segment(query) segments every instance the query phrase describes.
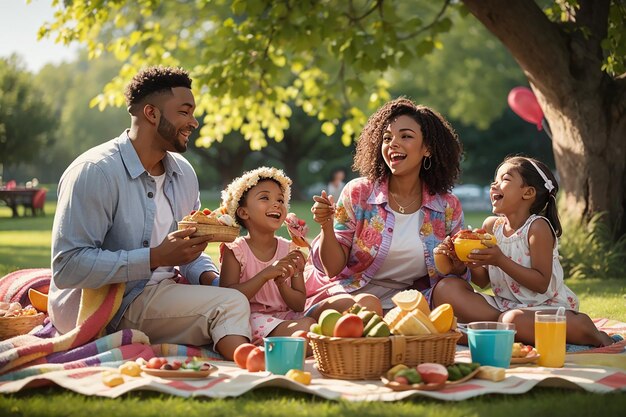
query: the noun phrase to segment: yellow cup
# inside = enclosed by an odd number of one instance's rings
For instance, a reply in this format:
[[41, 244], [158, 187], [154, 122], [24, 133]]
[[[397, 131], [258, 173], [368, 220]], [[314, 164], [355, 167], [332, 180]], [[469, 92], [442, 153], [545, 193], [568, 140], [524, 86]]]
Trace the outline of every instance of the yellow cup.
[[[456, 237], [453, 242], [455, 250], [456, 255], [461, 261], [468, 262], [469, 260], [468, 256], [472, 250], [477, 249], [485, 249], [488, 247], [483, 244], [481, 240], [475, 239], [465, 239]], [[493, 244], [497, 243], [496, 239], [492, 236], [490, 240]]]
[[535, 347], [539, 355], [538, 363], [540, 366], [558, 368], [564, 365], [566, 349], [566, 318], [564, 314], [557, 314], [557, 310], [551, 310], [547, 311], [539, 311], [535, 312]]

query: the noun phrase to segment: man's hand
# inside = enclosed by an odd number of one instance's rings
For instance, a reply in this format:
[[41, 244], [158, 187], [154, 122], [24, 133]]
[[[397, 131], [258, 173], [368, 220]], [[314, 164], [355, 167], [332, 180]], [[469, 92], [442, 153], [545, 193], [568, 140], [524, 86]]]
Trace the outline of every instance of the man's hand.
[[161, 266], [176, 266], [188, 263], [196, 259], [205, 249], [208, 243], [212, 240], [212, 235], [208, 235], [195, 237], [189, 237], [196, 231], [195, 227], [182, 230], [174, 231], [167, 236], [159, 246], [150, 249], [150, 268], [155, 269]]

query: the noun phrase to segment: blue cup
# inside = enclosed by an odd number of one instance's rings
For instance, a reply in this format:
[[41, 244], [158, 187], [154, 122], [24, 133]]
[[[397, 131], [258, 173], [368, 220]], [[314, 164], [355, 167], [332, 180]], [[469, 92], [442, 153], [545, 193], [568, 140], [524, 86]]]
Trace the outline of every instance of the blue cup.
[[510, 323], [490, 322], [473, 322], [468, 324], [467, 328], [467, 332], [471, 357], [473, 362], [477, 362], [482, 365], [486, 365], [504, 368], [509, 368], [512, 352], [512, 347], [514, 342], [515, 328], [514, 324]]
[[305, 346], [305, 339], [298, 337], [270, 337], [264, 338], [265, 356], [265, 364], [266, 370], [275, 374], [285, 375], [289, 370], [293, 369], [304, 370], [305, 355], [306, 351]]

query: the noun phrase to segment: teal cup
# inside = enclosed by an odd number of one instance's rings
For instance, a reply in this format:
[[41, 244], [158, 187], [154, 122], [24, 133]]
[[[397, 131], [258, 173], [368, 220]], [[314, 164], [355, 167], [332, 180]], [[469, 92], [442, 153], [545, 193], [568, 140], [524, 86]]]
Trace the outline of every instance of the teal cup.
[[266, 370], [275, 374], [285, 375], [289, 370], [293, 369], [304, 370], [305, 355], [306, 351], [304, 338], [296, 337], [269, 337], [264, 339], [265, 357], [265, 364]]
[[510, 323], [490, 322], [473, 322], [468, 324], [467, 329], [467, 333], [472, 362], [477, 362], [482, 365], [486, 365], [504, 368], [509, 368], [512, 352], [512, 347], [514, 342], [515, 328], [514, 324]]

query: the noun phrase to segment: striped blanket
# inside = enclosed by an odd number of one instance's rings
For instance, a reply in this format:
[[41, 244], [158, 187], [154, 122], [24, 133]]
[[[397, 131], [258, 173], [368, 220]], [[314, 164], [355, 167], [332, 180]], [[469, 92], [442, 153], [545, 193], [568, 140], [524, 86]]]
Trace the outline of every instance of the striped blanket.
[[[210, 350], [196, 347], [168, 344], [150, 345], [148, 337], [140, 331], [127, 329], [103, 336], [104, 329], [119, 307], [124, 291], [124, 284], [115, 284], [96, 289], [83, 289], [81, 297], [77, 326], [66, 334], [59, 336], [49, 321], [39, 330], [30, 334], [16, 336], [0, 342], [0, 381], [21, 379], [33, 375], [60, 370], [102, 365], [107, 366], [116, 366], [126, 360], [133, 360], [139, 357], [146, 359], [156, 356], [200, 356], [218, 359], [221, 357]], [[29, 304], [27, 296], [29, 288], [41, 287], [49, 284], [52, 271], [48, 269], [27, 269], [13, 272], [0, 279], [0, 301], [18, 301], [24, 306]]]

